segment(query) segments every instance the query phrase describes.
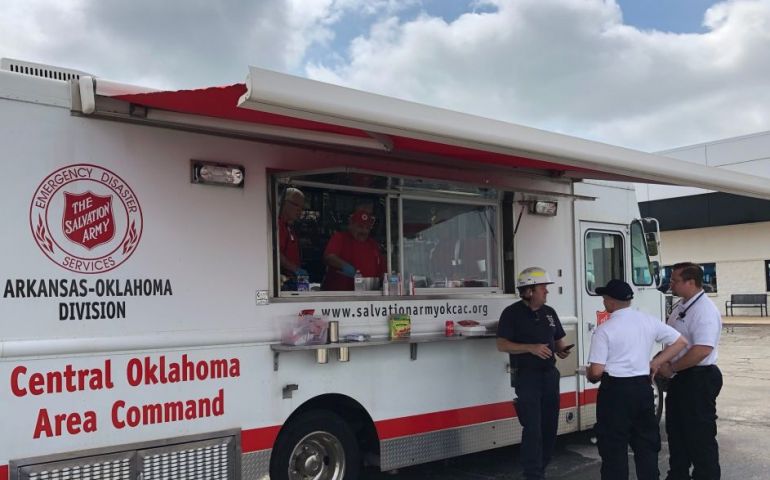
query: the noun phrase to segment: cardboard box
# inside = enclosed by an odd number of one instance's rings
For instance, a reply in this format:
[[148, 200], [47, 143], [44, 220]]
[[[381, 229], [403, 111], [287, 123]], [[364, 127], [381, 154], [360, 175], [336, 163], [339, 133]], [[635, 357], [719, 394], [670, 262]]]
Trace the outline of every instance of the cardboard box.
[[411, 331], [411, 320], [409, 315], [399, 314], [393, 314], [388, 317], [389, 335], [389, 339], [409, 338]]

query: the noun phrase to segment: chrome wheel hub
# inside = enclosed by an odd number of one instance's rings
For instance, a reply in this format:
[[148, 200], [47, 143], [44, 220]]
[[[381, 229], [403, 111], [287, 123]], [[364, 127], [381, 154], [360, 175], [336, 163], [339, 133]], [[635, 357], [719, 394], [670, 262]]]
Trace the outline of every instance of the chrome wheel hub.
[[342, 444], [335, 436], [323, 431], [316, 431], [307, 435], [300, 440], [293, 450], [289, 459], [289, 479], [294, 480], [340, 480], [344, 477], [345, 469], [345, 454]]

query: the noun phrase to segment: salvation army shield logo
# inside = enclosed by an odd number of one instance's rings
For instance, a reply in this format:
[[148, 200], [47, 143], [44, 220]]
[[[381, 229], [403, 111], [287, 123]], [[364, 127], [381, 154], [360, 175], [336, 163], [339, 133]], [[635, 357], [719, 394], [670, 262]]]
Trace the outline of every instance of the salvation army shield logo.
[[107, 272], [117, 267], [128, 259], [136, 249], [141, 238], [143, 223], [142, 211], [138, 199], [129, 185], [116, 174], [100, 166], [88, 164], [77, 164], [63, 167], [47, 176], [36, 189], [30, 207], [30, 226], [34, 240], [45, 255], [61, 267], [77, 273], [93, 274]]
[[64, 235], [73, 242], [81, 245], [90, 250], [111, 240], [115, 235], [112, 207], [112, 196], [100, 196], [89, 191], [82, 194], [74, 194], [64, 191], [65, 204], [62, 222]]

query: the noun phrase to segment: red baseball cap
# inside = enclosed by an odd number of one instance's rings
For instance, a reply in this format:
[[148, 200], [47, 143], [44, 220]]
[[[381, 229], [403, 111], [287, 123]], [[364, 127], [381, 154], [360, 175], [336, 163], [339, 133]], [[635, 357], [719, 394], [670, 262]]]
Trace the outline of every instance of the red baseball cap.
[[370, 228], [374, 225], [375, 221], [374, 216], [370, 213], [364, 210], [357, 210], [350, 215], [350, 222], [352, 223]]

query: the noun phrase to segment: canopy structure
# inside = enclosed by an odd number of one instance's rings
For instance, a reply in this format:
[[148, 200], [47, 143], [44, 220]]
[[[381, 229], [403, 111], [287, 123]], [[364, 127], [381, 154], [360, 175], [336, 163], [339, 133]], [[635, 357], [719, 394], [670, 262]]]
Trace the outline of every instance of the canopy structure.
[[[194, 90], [168, 91], [138, 91], [134, 88], [97, 79], [94, 94], [117, 99], [144, 108], [143, 115], [154, 122], [190, 128], [202, 128], [298, 143], [329, 145], [367, 151], [396, 158], [454, 162], [453, 165], [538, 171], [552, 176], [660, 183], [691, 186], [766, 199], [770, 199], [770, 184], [761, 178], [582, 139], [347, 88], [252, 67], [245, 84]], [[81, 78], [81, 96], [85, 96], [82, 85], [92, 79]]]

